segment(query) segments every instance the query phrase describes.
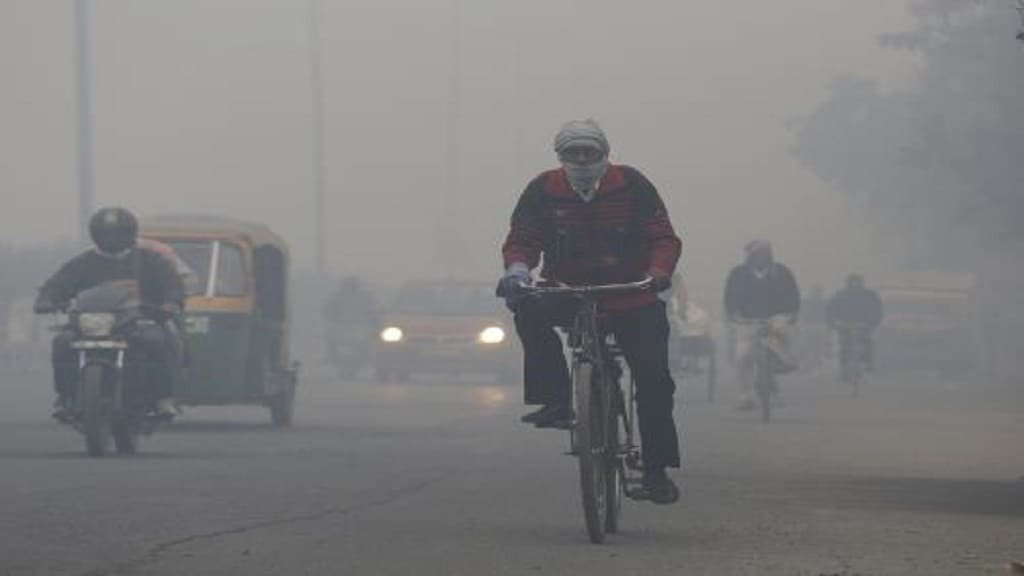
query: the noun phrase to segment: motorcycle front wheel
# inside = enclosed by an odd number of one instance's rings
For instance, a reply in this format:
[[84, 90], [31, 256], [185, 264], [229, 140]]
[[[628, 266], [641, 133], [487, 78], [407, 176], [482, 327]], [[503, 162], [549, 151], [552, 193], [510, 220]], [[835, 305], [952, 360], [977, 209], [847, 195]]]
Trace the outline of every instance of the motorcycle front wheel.
[[81, 372], [80, 399], [82, 431], [84, 435], [87, 453], [93, 457], [104, 457], [108, 451], [111, 434], [111, 405], [110, 400], [104, 392], [104, 382], [106, 371], [102, 365], [87, 365]]

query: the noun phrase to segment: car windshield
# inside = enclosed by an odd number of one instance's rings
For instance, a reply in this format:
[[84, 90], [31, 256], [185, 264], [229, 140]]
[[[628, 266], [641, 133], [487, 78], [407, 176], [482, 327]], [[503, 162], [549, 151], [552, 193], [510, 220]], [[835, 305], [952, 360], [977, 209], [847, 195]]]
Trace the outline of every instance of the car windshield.
[[105, 283], [81, 292], [76, 298], [76, 307], [79, 312], [91, 313], [98, 312], [116, 312], [136, 308], [140, 306], [138, 283], [133, 280], [121, 280]]
[[444, 284], [419, 283], [405, 285], [397, 294], [391, 311], [400, 314], [414, 314], [456, 316], [493, 315], [500, 312], [500, 301], [495, 297], [493, 288], [485, 285], [467, 284]]
[[241, 248], [234, 243], [219, 241], [165, 241], [194, 274], [195, 282], [189, 282], [187, 287], [190, 296], [225, 297], [242, 296], [246, 294], [247, 285], [245, 263]]

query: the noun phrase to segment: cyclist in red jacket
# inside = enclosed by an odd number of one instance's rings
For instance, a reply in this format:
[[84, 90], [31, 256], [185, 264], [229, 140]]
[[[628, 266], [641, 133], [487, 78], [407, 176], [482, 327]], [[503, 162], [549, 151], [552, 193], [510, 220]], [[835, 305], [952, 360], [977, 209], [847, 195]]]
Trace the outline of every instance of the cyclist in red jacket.
[[[675, 233], [662, 200], [652, 183], [636, 168], [608, 163], [609, 145], [604, 133], [595, 122], [588, 120], [567, 123], [555, 138], [554, 148], [562, 167], [538, 175], [522, 193], [511, 219], [511, 226], [502, 250], [505, 270], [500, 289], [514, 315], [525, 356], [525, 402], [542, 407], [522, 418], [540, 428], [566, 428], [570, 422], [571, 383], [562, 344], [554, 329], [573, 316], [572, 304], [554, 305], [522, 297], [522, 284], [531, 282], [531, 271], [543, 262], [540, 278], [575, 285], [633, 282], [652, 276], [658, 289], [668, 288], [681, 252], [681, 242]], [[679, 448], [673, 413], [675, 387], [668, 366], [668, 324], [665, 305], [654, 292], [612, 296], [601, 303], [610, 329], [623, 351], [638, 386], [638, 412], [644, 463], [644, 483], [651, 501], [668, 504], [678, 499], [678, 489], [666, 473], [666, 468], [680, 466]]]

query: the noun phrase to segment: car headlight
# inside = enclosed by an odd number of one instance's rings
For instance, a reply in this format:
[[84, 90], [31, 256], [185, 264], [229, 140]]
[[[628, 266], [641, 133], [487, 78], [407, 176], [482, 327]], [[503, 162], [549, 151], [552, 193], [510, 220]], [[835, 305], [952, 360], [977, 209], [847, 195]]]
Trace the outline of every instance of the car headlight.
[[102, 337], [110, 335], [116, 323], [116, 315], [109, 313], [83, 313], [78, 316], [78, 328], [83, 335], [90, 337]]
[[501, 327], [491, 326], [492, 327], [485, 328], [479, 335], [478, 339], [480, 343], [487, 344], [500, 344], [505, 340], [506, 336], [505, 332]]
[[391, 326], [384, 329], [380, 334], [380, 339], [386, 343], [397, 343], [402, 341], [404, 337], [404, 333], [400, 328]]

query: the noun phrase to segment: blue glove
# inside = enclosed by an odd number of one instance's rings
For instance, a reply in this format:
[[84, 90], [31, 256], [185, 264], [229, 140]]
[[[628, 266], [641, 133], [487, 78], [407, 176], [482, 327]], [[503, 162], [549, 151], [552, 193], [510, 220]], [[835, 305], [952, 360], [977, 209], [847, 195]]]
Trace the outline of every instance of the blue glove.
[[532, 280], [530, 275], [530, 271], [526, 264], [516, 262], [508, 267], [504, 275], [499, 282], [497, 291], [497, 295], [505, 299], [507, 307], [512, 311], [514, 311], [525, 294], [521, 286], [531, 284]]

